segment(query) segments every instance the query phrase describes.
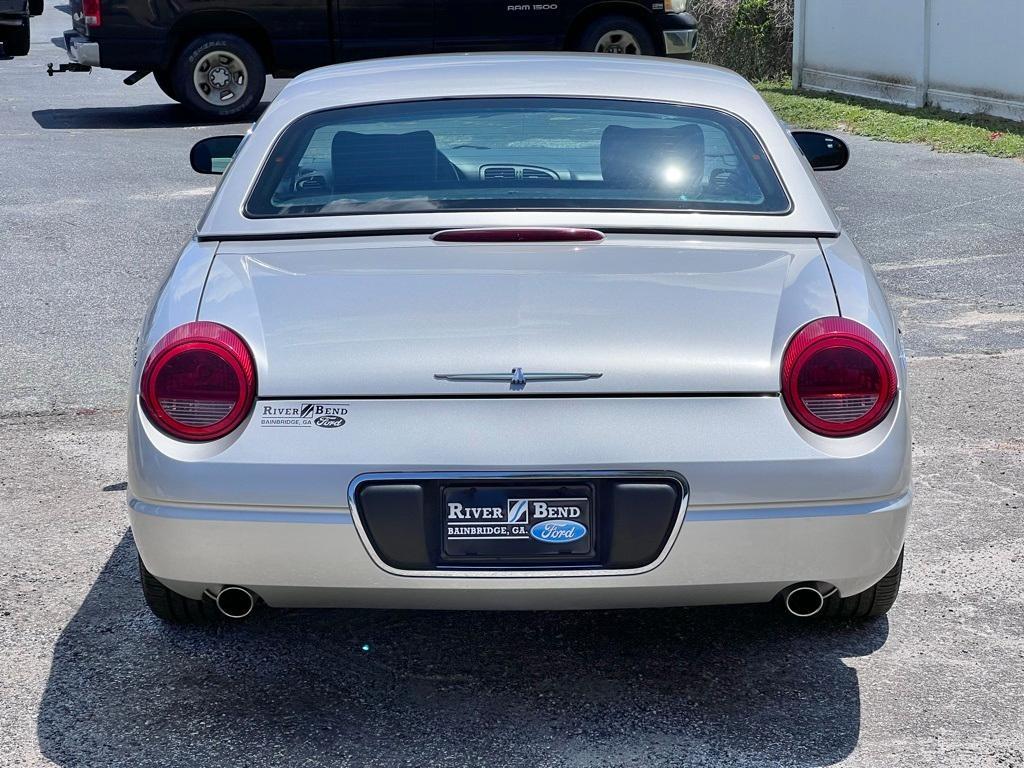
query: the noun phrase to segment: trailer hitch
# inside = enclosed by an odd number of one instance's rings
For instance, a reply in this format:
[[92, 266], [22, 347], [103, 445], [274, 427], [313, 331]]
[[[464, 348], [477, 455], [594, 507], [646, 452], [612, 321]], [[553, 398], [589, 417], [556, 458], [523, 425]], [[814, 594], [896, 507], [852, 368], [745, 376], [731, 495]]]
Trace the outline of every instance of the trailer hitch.
[[76, 62], [70, 62], [68, 63], [61, 63], [55, 70], [53, 63], [49, 63], [47, 66], [47, 73], [51, 78], [55, 73], [76, 72], [84, 72], [89, 73], [92, 71], [92, 67], [88, 65], [83, 65]]

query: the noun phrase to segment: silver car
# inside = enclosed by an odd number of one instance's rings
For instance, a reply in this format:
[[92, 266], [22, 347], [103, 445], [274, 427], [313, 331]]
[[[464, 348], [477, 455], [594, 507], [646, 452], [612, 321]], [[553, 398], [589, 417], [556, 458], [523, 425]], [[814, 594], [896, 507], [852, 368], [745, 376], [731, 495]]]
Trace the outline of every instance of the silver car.
[[906, 368], [896, 321], [877, 282], [823, 197], [811, 169], [841, 169], [849, 156], [841, 139], [787, 130], [742, 77], [715, 67], [642, 57], [533, 54], [433, 56], [370, 61], [315, 70], [291, 81], [246, 136], [205, 139], [192, 150], [196, 170], [225, 173], [205, 214], [154, 300], [139, 337], [130, 407], [128, 504], [147, 602], [157, 617], [177, 623], [246, 616], [258, 606], [468, 609], [586, 609], [780, 601], [793, 615], [861, 618], [885, 614], [897, 597], [911, 496]]

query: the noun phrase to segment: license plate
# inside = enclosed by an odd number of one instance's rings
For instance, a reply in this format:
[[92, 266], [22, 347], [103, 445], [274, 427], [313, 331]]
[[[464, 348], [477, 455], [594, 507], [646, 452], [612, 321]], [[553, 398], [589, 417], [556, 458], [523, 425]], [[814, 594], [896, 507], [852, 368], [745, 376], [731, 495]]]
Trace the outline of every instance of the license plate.
[[510, 560], [576, 560], [593, 555], [593, 491], [589, 485], [577, 486], [501, 486], [446, 487], [443, 492], [442, 519], [444, 553], [447, 559]]

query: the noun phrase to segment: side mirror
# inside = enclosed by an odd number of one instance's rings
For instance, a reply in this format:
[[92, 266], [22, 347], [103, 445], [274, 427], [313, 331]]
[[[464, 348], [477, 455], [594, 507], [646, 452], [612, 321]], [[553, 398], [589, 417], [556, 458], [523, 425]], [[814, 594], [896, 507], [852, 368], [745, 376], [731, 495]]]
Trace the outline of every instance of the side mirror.
[[849, 149], [845, 142], [837, 137], [828, 134], [812, 131], [792, 131], [792, 136], [814, 170], [819, 171], [832, 171], [841, 169], [849, 162]]
[[190, 164], [195, 172], [205, 174], [223, 174], [244, 137], [240, 136], [218, 136], [204, 139], [196, 143], [192, 148], [190, 154]]

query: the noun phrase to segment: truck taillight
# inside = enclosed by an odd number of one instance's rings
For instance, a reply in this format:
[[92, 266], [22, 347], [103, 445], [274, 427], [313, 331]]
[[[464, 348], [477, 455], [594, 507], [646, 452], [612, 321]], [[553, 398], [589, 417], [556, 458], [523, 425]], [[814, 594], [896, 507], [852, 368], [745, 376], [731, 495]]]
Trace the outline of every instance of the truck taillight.
[[82, 7], [82, 12], [85, 25], [91, 28], [99, 27], [102, 23], [101, 0], [83, 0]]

